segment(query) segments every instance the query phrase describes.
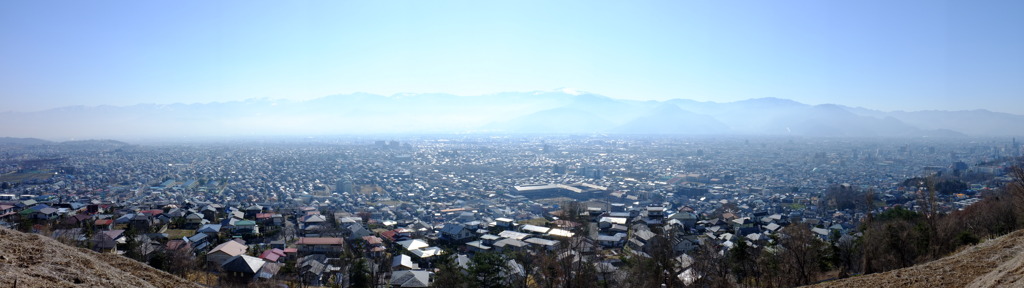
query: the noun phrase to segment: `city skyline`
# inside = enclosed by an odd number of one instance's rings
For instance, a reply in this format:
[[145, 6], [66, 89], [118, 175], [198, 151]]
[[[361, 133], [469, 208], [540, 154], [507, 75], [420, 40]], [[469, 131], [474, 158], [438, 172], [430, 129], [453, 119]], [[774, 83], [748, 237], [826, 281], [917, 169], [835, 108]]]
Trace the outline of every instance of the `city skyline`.
[[747, 3], [737, 8], [692, 1], [635, 3], [585, 2], [474, 3], [470, 2], [390, 3], [346, 3], [187, 2], [170, 4], [111, 1], [96, 3], [63, 3], [59, 6], [31, 3], [0, 3], [0, 35], [9, 45], [0, 48], [0, 82], [5, 111], [27, 112], [72, 106], [229, 102], [250, 99], [284, 99], [297, 101], [361, 92], [383, 95], [407, 93], [445, 93], [467, 96], [568, 87], [619, 99], [646, 100], [688, 99], [721, 103], [768, 97], [783, 98], [813, 105], [828, 103], [890, 111], [949, 110], [987, 110], [1022, 115], [1024, 82], [1024, 23], [1024, 3], [1009, 1], [970, 3], [939, 1], [827, 3], [797, 1]]

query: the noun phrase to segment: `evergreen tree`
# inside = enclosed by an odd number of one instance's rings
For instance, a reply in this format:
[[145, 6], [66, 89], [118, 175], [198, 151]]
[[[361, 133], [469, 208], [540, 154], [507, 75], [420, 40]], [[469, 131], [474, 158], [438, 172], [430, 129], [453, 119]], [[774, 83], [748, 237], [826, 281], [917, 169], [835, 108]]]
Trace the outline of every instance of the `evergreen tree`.
[[487, 252], [475, 254], [472, 258], [468, 270], [470, 278], [471, 287], [492, 288], [504, 287], [500, 272], [504, 269], [504, 260], [500, 255]]
[[365, 261], [363, 258], [359, 258], [354, 262], [350, 268], [349, 272], [350, 282], [350, 287], [357, 288], [365, 288], [372, 287], [368, 275], [369, 270]]
[[456, 264], [454, 254], [448, 254], [448, 255], [440, 258], [437, 262], [437, 268], [439, 269], [435, 276], [435, 280], [431, 285], [435, 287], [456, 288], [468, 288], [469, 280], [461, 268]]
[[138, 252], [138, 248], [139, 244], [136, 238], [137, 235], [134, 229], [129, 228], [124, 231], [124, 236], [126, 240], [125, 251], [124, 256], [133, 259], [138, 260], [141, 258]]

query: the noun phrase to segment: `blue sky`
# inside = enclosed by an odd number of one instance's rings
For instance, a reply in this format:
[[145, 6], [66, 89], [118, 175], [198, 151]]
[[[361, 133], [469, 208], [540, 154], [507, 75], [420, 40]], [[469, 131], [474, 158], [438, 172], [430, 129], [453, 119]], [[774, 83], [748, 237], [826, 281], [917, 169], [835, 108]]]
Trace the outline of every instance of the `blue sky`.
[[470, 96], [507, 91], [531, 91], [570, 87], [616, 98], [660, 100], [678, 98], [722, 102], [765, 97], [787, 98], [810, 104], [832, 103], [886, 110], [983, 109], [1024, 115], [1024, 1], [402, 1], [325, 1], [305, 2], [255, 1], [0, 1], [0, 96], [4, 105], [0, 110], [29, 111], [72, 105], [128, 105], [140, 103], [185, 103], [241, 100], [250, 98], [305, 99], [357, 92], [381, 94], [439, 92]]

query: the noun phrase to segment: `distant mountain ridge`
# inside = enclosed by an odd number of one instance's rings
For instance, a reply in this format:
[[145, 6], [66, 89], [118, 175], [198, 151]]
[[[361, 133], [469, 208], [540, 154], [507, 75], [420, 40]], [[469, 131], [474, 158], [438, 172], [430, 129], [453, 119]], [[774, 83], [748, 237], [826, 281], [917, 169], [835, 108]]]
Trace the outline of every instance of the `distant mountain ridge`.
[[810, 105], [779, 98], [761, 98], [723, 103], [676, 99], [661, 101], [622, 100], [573, 90], [510, 92], [478, 96], [459, 96], [438, 93], [385, 96], [362, 93], [329, 96], [305, 101], [257, 99], [199, 104], [142, 104], [127, 106], [66, 107], [36, 112], [0, 112], [0, 136], [52, 139], [114, 139], [313, 135], [414, 133], [421, 134], [476, 133], [603, 134], [714, 135], [774, 135], [852, 137], [946, 137], [973, 136], [1024, 136], [1024, 116], [980, 110], [964, 111], [944, 111], [888, 112], [830, 104]]

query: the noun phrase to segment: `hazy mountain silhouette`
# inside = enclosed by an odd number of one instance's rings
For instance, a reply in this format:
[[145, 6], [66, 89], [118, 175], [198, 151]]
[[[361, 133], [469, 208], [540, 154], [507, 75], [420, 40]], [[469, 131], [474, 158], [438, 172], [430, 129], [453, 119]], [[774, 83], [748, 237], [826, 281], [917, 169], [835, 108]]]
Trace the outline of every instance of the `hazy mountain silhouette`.
[[587, 111], [565, 107], [560, 108], [550, 109], [522, 116], [507, 122], [486, 126], [486, 131], [514, 133], [539, 133], [543, 134], [560, 133], [588, 133], [603, 132], [614, 124], [596, 114]]
[[1024, 116], [980, 110], [968, 111], [951, 111], [887, 112], [836, 105], [809, 105], [781, 98], [762, 98], [723, 103], [676, 99], [665, 101], [640, 101], [616, 99], [589, 93], [566, 90], [551, 91], [509, 92], [478, 96], [460, 96], [438, 93], [384, 96], [364, 93], [336, 95], [305, 101], [261, 99], [197, 104], [141, 104], [129, 106], [74, 106], [35, 112], [0, 112], [0, 135], [61, 140], [108, 138], [117, 139], [258, 136], [414, 133], [611, 133], [615, 134], [746, 135], [784, 135], [849, 137], [994, 136], [1024, 135]]
[[991, 136], [1024, 135], [1024, 116], [983, 110], [957, 111], [917, 111], [909, 112], [905, 111], [885, 112], [861, 108], [847, 108], [849, 111], [861, 115], [876, 117], [891, 117], [913, 126], [925, 129], [951, 130], [974, 136]]
[[690, 134], [697, 135], [720, 134], [729, 134], [731, 131], [729, 127], [711, 116], [698, 114], [681, 109], [677, 106], [671, 104], [663, 103], [648, 113], [632, 120], [610, 131], [610, 132], [624, 134]]
[[5, 145], [41, 145], [54, 143], [49, 141], [35, 138], [22, 138], [4, 137], [0, 137], [0, 144]]

